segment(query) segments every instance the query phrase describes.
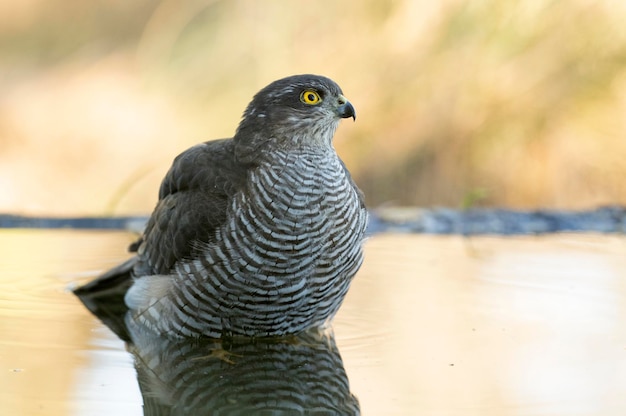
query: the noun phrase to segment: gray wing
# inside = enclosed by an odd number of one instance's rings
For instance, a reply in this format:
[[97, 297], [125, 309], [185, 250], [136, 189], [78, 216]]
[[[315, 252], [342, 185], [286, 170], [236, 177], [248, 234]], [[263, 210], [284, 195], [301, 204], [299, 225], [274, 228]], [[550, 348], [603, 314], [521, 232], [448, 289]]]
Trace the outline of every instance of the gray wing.
[[234, 154], [234, 145], [232, 139], [224, 139], [200, 144], [189, 149], [178, 156], [162, 182], [159, 193], [159, 200], [151, 216], [141, 239], [131, 247], [138, 252], [138, 260], [134, 268], [135, 276], [168, 273], [176, 263], [182, 259], [191, 258], [200, 243], [209, 243], [214, 240], [216, 231], [226, 219], [226, 211], [235, 192], [243, 186], [246, 176], [246, 168], [236, 161]]
[[149, 220], [142, 237], [130, 247], [130, 251], [136, 251], [137, 255], [73, 291], [89, 308], [92, 296], [108, 296], [112, 293], [121, 298], [132, 283], [132, 276], [138, 277], [148, 275], [168, 273], [179, 260], [192, 257], [197, 247], [203, 243], [210, 243], [215, 237], [215, 232], [226, 219], [226, 212], [232, 197], [245, 183], [247, 168], [236, 160], [234, 153], [234, 144], [231, 138], [203, 143], [193, 147], [182, 153], [176, 158], [161, 184], [158, 202]]

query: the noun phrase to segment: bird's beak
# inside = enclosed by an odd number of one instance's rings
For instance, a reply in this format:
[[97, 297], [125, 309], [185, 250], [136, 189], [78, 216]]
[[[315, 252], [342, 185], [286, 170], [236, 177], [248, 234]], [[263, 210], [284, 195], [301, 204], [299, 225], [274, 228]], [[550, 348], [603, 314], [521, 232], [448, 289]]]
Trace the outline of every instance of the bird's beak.
[[351, 103], [342, 95], [339, 95], [336, 110], [339, 117], [343, 118], [347, 118], [352, 117], [354, 121], [356, 117], [355, 110]]

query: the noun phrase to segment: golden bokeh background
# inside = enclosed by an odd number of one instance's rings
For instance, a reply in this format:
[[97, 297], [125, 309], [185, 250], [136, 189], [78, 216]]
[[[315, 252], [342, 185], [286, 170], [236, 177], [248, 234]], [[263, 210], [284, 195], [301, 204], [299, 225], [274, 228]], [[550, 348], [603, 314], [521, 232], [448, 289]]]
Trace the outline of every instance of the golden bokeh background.
[[52, 0], [0, 1], [0, 212], [36, 215], [116, 215], [149, 213], [155, 203], [158, 185], [175, 154], [198, 142], [232, 135], [244, 109], [253, 93], [275, 79], [296, 73], [321, 73], [336, 80], [357, 109], [357, 123], [342, 122], [335, 145], [365, 193], [370, 207], [385, 205], [542, 207], [575, 209], [626, 202], [626, 3], [620, 0], [523, 0], [362, 1], [194, 0], [190, 1]]

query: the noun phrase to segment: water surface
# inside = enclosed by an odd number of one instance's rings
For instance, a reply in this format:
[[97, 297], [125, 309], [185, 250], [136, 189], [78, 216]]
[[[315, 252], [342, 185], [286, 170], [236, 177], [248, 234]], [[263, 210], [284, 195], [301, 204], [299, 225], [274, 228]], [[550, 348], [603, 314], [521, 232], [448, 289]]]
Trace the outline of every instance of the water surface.
[[[207, 346], [147, 342], [139, 335], [134, 345], [127, 345], [81, 304], [68, 289], [126, 258], [125, 248], [135, 236], [124, 232], [15, 230], [0, 230], [0, 413], [15, 415], [142, 415], [145, 392], [150, 392], [146, 413], [154, 406], [172, 406], [194, 397], [219, 398], [235, 407], [247, 399], [237, 386], [257, 382], [254, 392], [281, 392], [303, 406], [321, 400], [334, 401], [338, 409], [353, 410], [353, 394], [363, 415], [399, 414], [451, 415], [624, 415], [626, 410], [626, 243], [622, 237], [602, 235], [560, 235], [506, 238], [380, 234], [367, 240], [366, 260], [333, 324], [334, 338], [327, 334], [326, 340], [258, 346], [227, 346], [230, 355], [204, 354], [221, 350]], [[240, 379], [236, 369], [245, 367], [258, 372], [255, 380]], [[219, 385], [219, 395], [214, 380], [232, 380]], [[323, 385], [334, 385], [325, 392]]]

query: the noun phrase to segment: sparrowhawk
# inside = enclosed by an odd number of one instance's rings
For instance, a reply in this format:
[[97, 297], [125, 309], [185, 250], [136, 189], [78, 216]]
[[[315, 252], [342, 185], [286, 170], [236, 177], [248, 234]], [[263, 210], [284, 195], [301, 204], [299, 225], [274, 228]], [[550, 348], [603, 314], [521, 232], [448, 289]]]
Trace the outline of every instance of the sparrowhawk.
[[275, 81], [258, 92], [247, 107], [233, 138], [210, 141], [194, 146], [176, 157], [160, 188], [158, 202], [139, 241], [130, 247], [137, 256], [75, 291], [80, 294], [114, 282], [130, 285], [125, 297], [130, 319], [158, 333], [174, 336], [245, 336], [258, 337], [294, 334], [311, 327], [320, 326], [334, 316], [343, 301], [351, 281], [363, 261], [362, 243], [367, 223], [367, 214], [362, 195], [333, 147], [332, 140], [341, 118], [355, 118], [355, 110], [336, 83], [325, 77], [313, 75], [297, 75]]

